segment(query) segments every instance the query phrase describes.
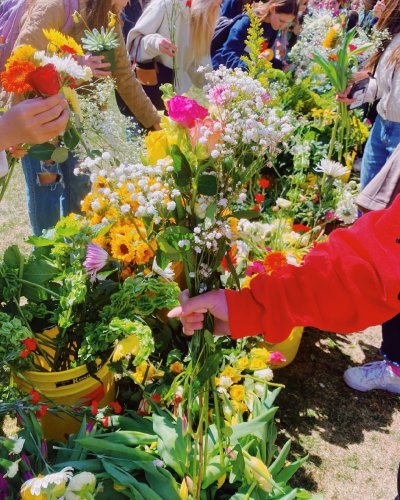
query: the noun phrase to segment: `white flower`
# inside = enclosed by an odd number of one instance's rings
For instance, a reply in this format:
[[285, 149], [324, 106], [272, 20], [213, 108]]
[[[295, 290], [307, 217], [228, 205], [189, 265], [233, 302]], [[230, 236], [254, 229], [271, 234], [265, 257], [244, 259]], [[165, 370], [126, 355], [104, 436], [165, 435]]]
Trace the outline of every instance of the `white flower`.
[[172, 268], [172, 264], [171, 262], [163, 269], [159, 267], [156, 261], [154, 258], [152, 268], [153, 272], [154, 272], [168, 281], [173, 281], [173, 280], [175, 276], [174, 270]]
[[265, 395], [266, 385], [262, 383], [259, 382], [254, 384], [254, 390], [256, 394], [260, 399], [264, 397]]
[[276, 200], [276, 205], [281, 208], [287, 208], [291, 206], [291, 202], [289, 200], [282, 198], [278, 197]]
[[181, 239], [178, 243], [178, 245], [180, 248], [184, 248], [185, 246], [190, 245], [190, 241], [186, 239], [182, 240]]
[[131, 209], [130, 205], [128, 204], [124, 204], [120, 207], [121, 213], [129, 213]]
[[107, 161], [111, 160], [112, 157], [110, 153], [106, 151], [107, 152], [103, 152], [101, 158], [103, 159], [101, 160]]
[[15, 441], [15, 442], [11, 452], [14, 454], [20, 454], [23, 448], [25, 441], [25, 439], [20, 437]]
[[11, 463], [11, 464], [8, 468], [6, 473], [4, 474], [4, 478], [13, 478], [18, 472], [19, 468], [18, 464], [20, 460], [18, 460], [16, 461]]
[[335, 178], [340, 177], [348, 172], [348, 168], [337, 162], [326, 159], [323, 159], [315, 169], [316, 172], [319, 172]]
[[59, 485], [62, 483], [67, 481], [72, 478], [73, 474], [73, 467], [65, 467], [59, 472], [49, 474], [43, 477], [35, 477], [27, 481], [23, 484], [21, 488], [21, 493], [29, 488], [31, 495], [38, 496], [51, 484]]
[[171, 201], [167, 203], [167, 210], [169, 211], [171, 211], [175, 210], [176, 206], [176, 203], [173, 201]]
[[226, 388], [230, 387], [233, 383], [233, 381], [230, 377], [226, 376], [221, 376], [219, 379], [218, 386]]
[[71, 478], [69, 482], [68, 486], [65, 492], [65, 500], [74, 500], [82, 498], [86, 498], [88, 493], [93, 493], [95, 489], [96, 485], [96, 476], [89, 472], [84, 471]]
[[254, 376], [258, 378], [263, 380], [270, 381], [273, 379], [273, 371], [269, 368], [264, 368], [266, 369], [258, 370], [254, 371]]

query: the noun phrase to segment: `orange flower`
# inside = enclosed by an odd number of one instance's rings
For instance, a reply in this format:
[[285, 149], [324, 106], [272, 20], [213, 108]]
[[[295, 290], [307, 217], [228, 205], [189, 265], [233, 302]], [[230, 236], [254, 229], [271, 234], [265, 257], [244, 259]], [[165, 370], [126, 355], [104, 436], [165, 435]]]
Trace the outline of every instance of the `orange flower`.
[[271, 273], [273, 271], [280, 269], [286, 265], [287, 261], [285, 256], [282, 252], [278, 251], [272, 251], [274, 252], [269, 252], [265, 257], [263, 263], [264, 266], [267, 272]]
[[36, 66], [32, 62], [28, 61], [15, 61], [8, 69], [1, 74], [1, 79], [2, 85], [5, 91], [20, 94], [22, 94], [33, 90], [32, 86], [27, 82], [27, 78], [29, 74], [36, 70]]
[[338, 59], [338, 58], [337, 54], [333, 54], [335, 53], [331, 54], [328, 57], [329, 60], [333, 61], [337, 61]]

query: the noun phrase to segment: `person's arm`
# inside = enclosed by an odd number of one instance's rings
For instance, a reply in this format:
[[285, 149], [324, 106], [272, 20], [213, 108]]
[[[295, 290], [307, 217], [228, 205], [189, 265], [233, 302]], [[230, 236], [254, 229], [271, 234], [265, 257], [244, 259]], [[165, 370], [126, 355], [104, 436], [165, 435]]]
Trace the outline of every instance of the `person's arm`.
[[0, 117], [0, 151], [17, 146], [22, 143], [35, 144], [40, 144], [52, 139], [62, 133], [65, 129], [68, 122], [69, 116], [67, 109], [67, 102], [65, 98], [59, 94], [44, 99], [42, 98], [29, 99], [17, 104]]
[[180, 306], [169, 313], [169, 317], [179, 317], [183, 324], [185, 333], [191, 335], [203, 326], [204, 312], [208, 311], [216, 318], [214, 332], [221, 334], [231, 333], [233, 338], [262, 334], [268, 342], [278, 343], [286, 339], [294, 326], [310, 326], [339, 333], [349, 333], [382, 323], [400, 312], [400, 195], [389, 209], [367, 213], [350, 228], [336, 230], [325, 243], [319, 245], [309, 253], [301, 267], [288, 266], [270, 276], [260, 275], [252, 280], [249, 288], [240, 291], [218, 290], [189, 299], [184, 294]]
[[247, 66], [245, 62], [241, 60], [241, 56], [246, 55], [245, 48], [246, 48], [245, 41], [247, 37], [247, 34], [250, 23], [249, 17], [246, 15], [235, 22], [231, 29], [227, 38], [222, 47], [215, 52], [212, 56], [212, 60], [214, 69], [219, 67], [220, 63], [228, 68], [234, 68], [239, 67], [247, 70]]
[[[259, 276], [251, 281], [250, 288], [239, 292], [225, 291], [228, 303], [230, 329], [234, 338], [262, 333], [269, 342], [279, 342], [287, 338], [294, 326], [312, 326], [323, 330], [341, 333], [348, 333], [381, 323], [397, 314], [400, 310], [400, 196], [389, 209], [369, 213], [356, 222], [351, 228], [338, 230], [333, 233], [327, 242], [319, 245], [307, 256], [303, 265], [299, 268], [290, 266], [269, 276]], [[245, 316], [239, 311], [246, 311]]]
[[131, 68], [131, 64], [128, 55], [122, 33], [121, 26], [118, 27], [119, 41], [119, 45], [116, 50], [116, 68], [113, 76], [116, 78], [117, 90], [123, 100], [133, 114], [145, 128], [157, 127], [160, 121], [160, 118], [155, 108], [145, 93], [141, 84], [137, 81]]

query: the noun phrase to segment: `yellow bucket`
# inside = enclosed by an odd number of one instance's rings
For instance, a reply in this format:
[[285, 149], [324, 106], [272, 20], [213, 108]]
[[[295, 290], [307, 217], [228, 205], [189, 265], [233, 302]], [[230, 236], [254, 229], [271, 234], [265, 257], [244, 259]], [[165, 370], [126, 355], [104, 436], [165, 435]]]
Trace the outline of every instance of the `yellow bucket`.
[[286, 359], [285, 363], [272, 367], [275, 368], [282, 368], [290, 364], [295, 358], [297, 354], [300, 344], [302, 336], [304, 329], [303, 327], [295, 327], [292, 331], [289, 337], [284, 341], [280, 343], [276, 344], [268, 344], [268, 349], [272, 351], [278, 351], [282, 353]]
[[[96, 375], [101, 382], [90, 376], [85, 365], [61, 372], [46, 372], [26, 371], [21, 374], [14, 374], [14, 381], [24, 392], [28, 393], [33, 389], [38, 391], [44, 404], [51, 406], [51, 400], [55, 403], [73, 408], [90, 405], [93, 400], [97, 401], [100, 408], [106, 405], [115, 399], [115, 383], [113, 374], [108, 370], [108, 361], [99, 366]], [[64, 440], [66, 435], [77, 432], [81, 423], [79, 419], [64, 413], [54, 414], [47, 412], [41, 419], [42, 427], [46, 438]]]

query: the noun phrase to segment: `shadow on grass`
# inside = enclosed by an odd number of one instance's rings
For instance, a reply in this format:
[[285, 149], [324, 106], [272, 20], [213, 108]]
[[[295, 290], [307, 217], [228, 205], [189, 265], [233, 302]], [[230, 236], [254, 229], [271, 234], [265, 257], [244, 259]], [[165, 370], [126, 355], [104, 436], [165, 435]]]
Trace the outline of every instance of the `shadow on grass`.
[[[395, 410], [398, 406], [398, 396], [382, 391], [363, 393], [348, 388], [343, 380], [343, 372], [354, 363], [341, 349], [352, 344], [351, 337], [334, 335], [310, 329], [305, 332], [296, 359], [287, 367], [275, 372], [274, 381], [285, 384], [286, 389], [281, 392], [277, 401], [280, 409], [277, 415], [280, 422], [279, 429], [284, 431], [287, 437], [281, 436], [282, 444], [288, 436], [293, 437], [292, 454], [299, 456], [310, 455], [309, 461], [319, 468], [322, 459], [314, 451], [323, 447], [323, 441], [345, 448], [352, 443], [360, 443], [364, 441], [364, 432], [373, 430], [387, 434]], [[295, 484], [314, 492], [317, 486], [308, 470], [302, 469], [295, 476]], [[382, 359], [378, 349], [359, 340], [358, 344], [363, 351], [367, 362]], [[315, 439], [320, 441], [315, 447]], [[315, 430], [319, 437], [315, 438]]]

